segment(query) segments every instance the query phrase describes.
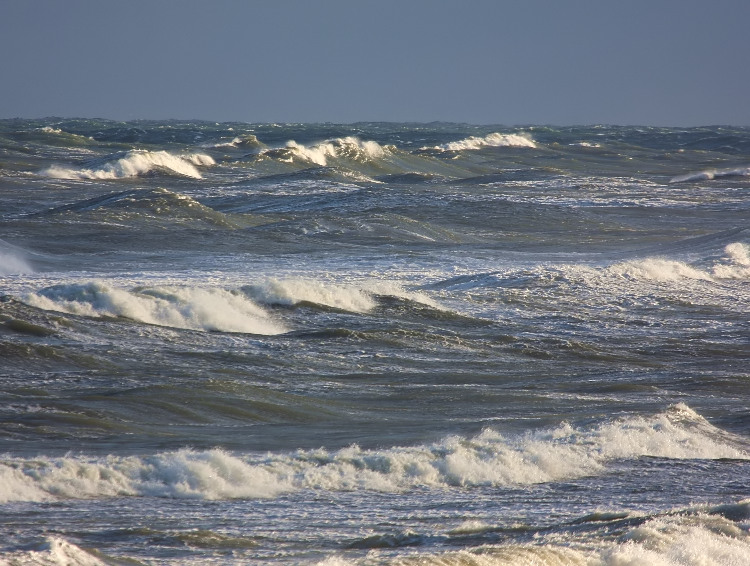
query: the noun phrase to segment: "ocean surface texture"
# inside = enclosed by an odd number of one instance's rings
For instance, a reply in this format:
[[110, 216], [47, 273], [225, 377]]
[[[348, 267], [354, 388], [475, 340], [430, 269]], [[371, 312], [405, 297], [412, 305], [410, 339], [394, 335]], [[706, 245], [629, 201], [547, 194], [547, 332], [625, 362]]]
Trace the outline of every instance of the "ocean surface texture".
[[750, 128], [488, 127], [446, 124], [267, 125], [46, 119], [0, 121], [0, 565], [425, 565], [748, 566], [750, 562]]

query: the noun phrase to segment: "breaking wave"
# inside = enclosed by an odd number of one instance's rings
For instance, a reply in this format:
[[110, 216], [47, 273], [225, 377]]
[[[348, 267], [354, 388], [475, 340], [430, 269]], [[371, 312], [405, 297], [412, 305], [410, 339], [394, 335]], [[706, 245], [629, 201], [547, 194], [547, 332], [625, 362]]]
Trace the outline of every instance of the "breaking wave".
[[155, 325], [187, 329], [271, 335], [287, 332], [282, 325], [272, 320], [266, 312], [241, 293], [215, 288], [167, 287], [138, 288], [129, 290], [111, 287], [103, 282], [90, 282], [81, 284], [65, 284], [52, 286], [33, 293], [26, 294], [21, 300], [37, 308], [93, 317], [121, 317]]
[[714, 169], [701, 171], [673, 177], [669, 182], [674, 183], [697, 181], [708, 180], [712, 180], [716, 178], [740, 176], [741, 177], [750, 176], [750, 167], [738, 167], [740, 168], [720, 169]]
[[290, 306], [305, 302], [352, 312], [366, 312], [375, 307], [376, 303], [370, 294], [356, 287], [331, 284], [325, 285], [314, 280], [296, 279], [279, 279], [271, 278], [261, 283], [244, 287], [243, 291], [256, 301], [266, 304], [286, 305]]
[[382, 158], [393, 149], [389, 146], [382, 146], [374, 141], [364, 141], [352, 136], [338, 138], [309, 146], [302, 145], [292, 140], [288, 141], [284, 148], [271, 149], [261, 152], [262, 156], [269, 157], [279, 161], [291, 163], [297, 162], [312, 163], [321, 166], [327, 166], [329, 159], [347, 159], [360, 162], [364, 162]]
[[79, 168], [71, 167], [64, 167], [55, 165], [41, 171], [40, 174], [48, 177], [62, 179], [115, 179], [141, 176], [154, 171], [160, 171], [176, 175], [198, 179], [202, 178], [198, 166], [210, 166], [215, 164], [214, 159], [207, 155], [198, 153], [176, 155], [163, 151], [132, 150], [122, 154], [118, 154], [93, 163], [88, 167]]
[[441, 308], [439, 304], [424, 293], [407, 290], [397, 283], [377, 280], [365, 281], [358, 285], [342, 285], [301, 278], [288, 278], [284, 279], [270, 278], [257, 284], [245, 286], [242, 290], [253, 300], [263, 304], [292, 306], [302, 303], [309, 303], [356, 313], [367, 313], [377, 306], [376, 297], [381, 296], [393, 297], [411, 301], [435, 308]]
[[[711, 508], [696, 512], [690, 510], [661, 516], [643, 517], [632, 516], [625, 520], [637, 523], [617, 538], [607, 536], [584, 543], [573, 540], [566, 541], [556, 532], [536, 534], [534, 543], [519, 543], [487, 544], [473, 549], [455, 550], [439, 553], [421, 553], [382, 562], [400, 566], [419, 566], [430, 564], [445, 566], [599, 566], [723, 566], [746, 564], [750, 551], [750, 536], [744, 523], [737, 523]], [[318, 562], [318, 566], [349, 566], [369, 564], [367, 560], [347, 560], [335, 555]], [[746, 501], [733, 506], [747, 521], [750, 502]], [[401, 534], [404, 544], [419, 544], [420, 536], [412, 534], [410, 539]], [[374, 540], [386, 537], [369, 537]], [[384, 542], [392, 542], [393, 536]]]
[[0, 554], [0, 566], [98, 566], [106, 566], [110, 564], [120, 562], [108, 560], [101, 552], [91, 553], [59, 537], [53, 536], [48, 536], [41, 542], [32, 547]]
[[523, 134], [508, 134], [492, 133], [483, 137], [471, 136], [462, 140], [448, 143], [430, 148], [422, 148], [425, 149], [433, 149], [447, 151], [453, 151], [476, 150], [488, 147], [505, 147], [528, 148], [536, 148], [537, 146], [533, 139]]
[[604, 473], [611, 461], [648, 456], [673, 459], [750, 459], [740, 440], [713, 426], [685, 405], [678, 405], [651, 417], [636, 417], [603, 423], [587, 429], [564, 423], [553, 429], [536, 431], [519, 437], [507, 437], [489, 429], [472, 438], [452, 436], [434, 444], [376, 450], [364, 450], [355, 445], [334, 452], [323, 449], [261, 455], [237, 455], [219, 449], [196, 451], [186, 449], [147, 456], [110, 456], [104, 457], [68, 456], [57, 458], [42, 457], [30, 460], [9, 457], [0, 461], [0, 501], [40, 501], [61, 498], [82, 498], [124, 496], [146, 496], [211, 499], [267, 498], [302, 489], [397, 492], [420, 487], [443, 489], [454, 487], [527, 485], [572, 479]]
[[724, 257], [705, 270], [683, 262], [660, 258], [648, 258], [641, 260], [625, 262], [611, 266], [607, 271], [612, 274], [634, 279], [642, 279], [656, 281], [676, 281], [684, 279], [711, 281], [718, 279], [743, 279], [750, 278], [750, 248], [742, 243], [736, 242], [727, 245], [724, 249]]
[[204, 144], [203, 147], [209, 148], [222, 149], [226, 148], [231, 149], [255, 149], [264, 147], [264, 144], [260, 142], [255, 135], [247, 135], [240, 137], [235, 137], [230, 141], [226, 141], [208, 144]]

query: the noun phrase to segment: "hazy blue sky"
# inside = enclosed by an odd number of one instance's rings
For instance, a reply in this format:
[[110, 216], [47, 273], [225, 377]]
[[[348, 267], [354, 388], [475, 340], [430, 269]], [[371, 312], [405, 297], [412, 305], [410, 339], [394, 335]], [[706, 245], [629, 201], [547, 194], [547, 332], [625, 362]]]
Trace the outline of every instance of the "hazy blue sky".
[[750, 0], [549, 0], [381, 0], [377, 1], [339, 0], [202, 0], [0, 0], [0, 117], [41, 117], [168, 118], [255, 122], [452, 121], [494, 124], [533, 124], [750, 125]]

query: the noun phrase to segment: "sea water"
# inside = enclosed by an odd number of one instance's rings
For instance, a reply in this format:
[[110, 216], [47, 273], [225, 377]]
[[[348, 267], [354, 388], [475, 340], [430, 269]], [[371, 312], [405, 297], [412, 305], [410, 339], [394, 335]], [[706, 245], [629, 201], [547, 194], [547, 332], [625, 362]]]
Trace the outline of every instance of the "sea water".
[[743, 128], [525, 127], [376, 123], [334, 125], [48, 120], [0, 120], [0, 564], [612, 565], [750, 565], [750, 130]]

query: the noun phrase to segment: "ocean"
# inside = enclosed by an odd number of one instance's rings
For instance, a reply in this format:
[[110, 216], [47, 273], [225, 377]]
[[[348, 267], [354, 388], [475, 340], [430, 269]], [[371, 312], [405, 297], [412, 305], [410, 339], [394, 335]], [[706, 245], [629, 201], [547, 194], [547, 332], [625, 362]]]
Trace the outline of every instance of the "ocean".
[[60, 119], [0, 121], [0, 565], [433, 565], [742, 566], [750, 563], [750, 129], [730, 127], [513, 127], [436, 123], [278, 124]]

